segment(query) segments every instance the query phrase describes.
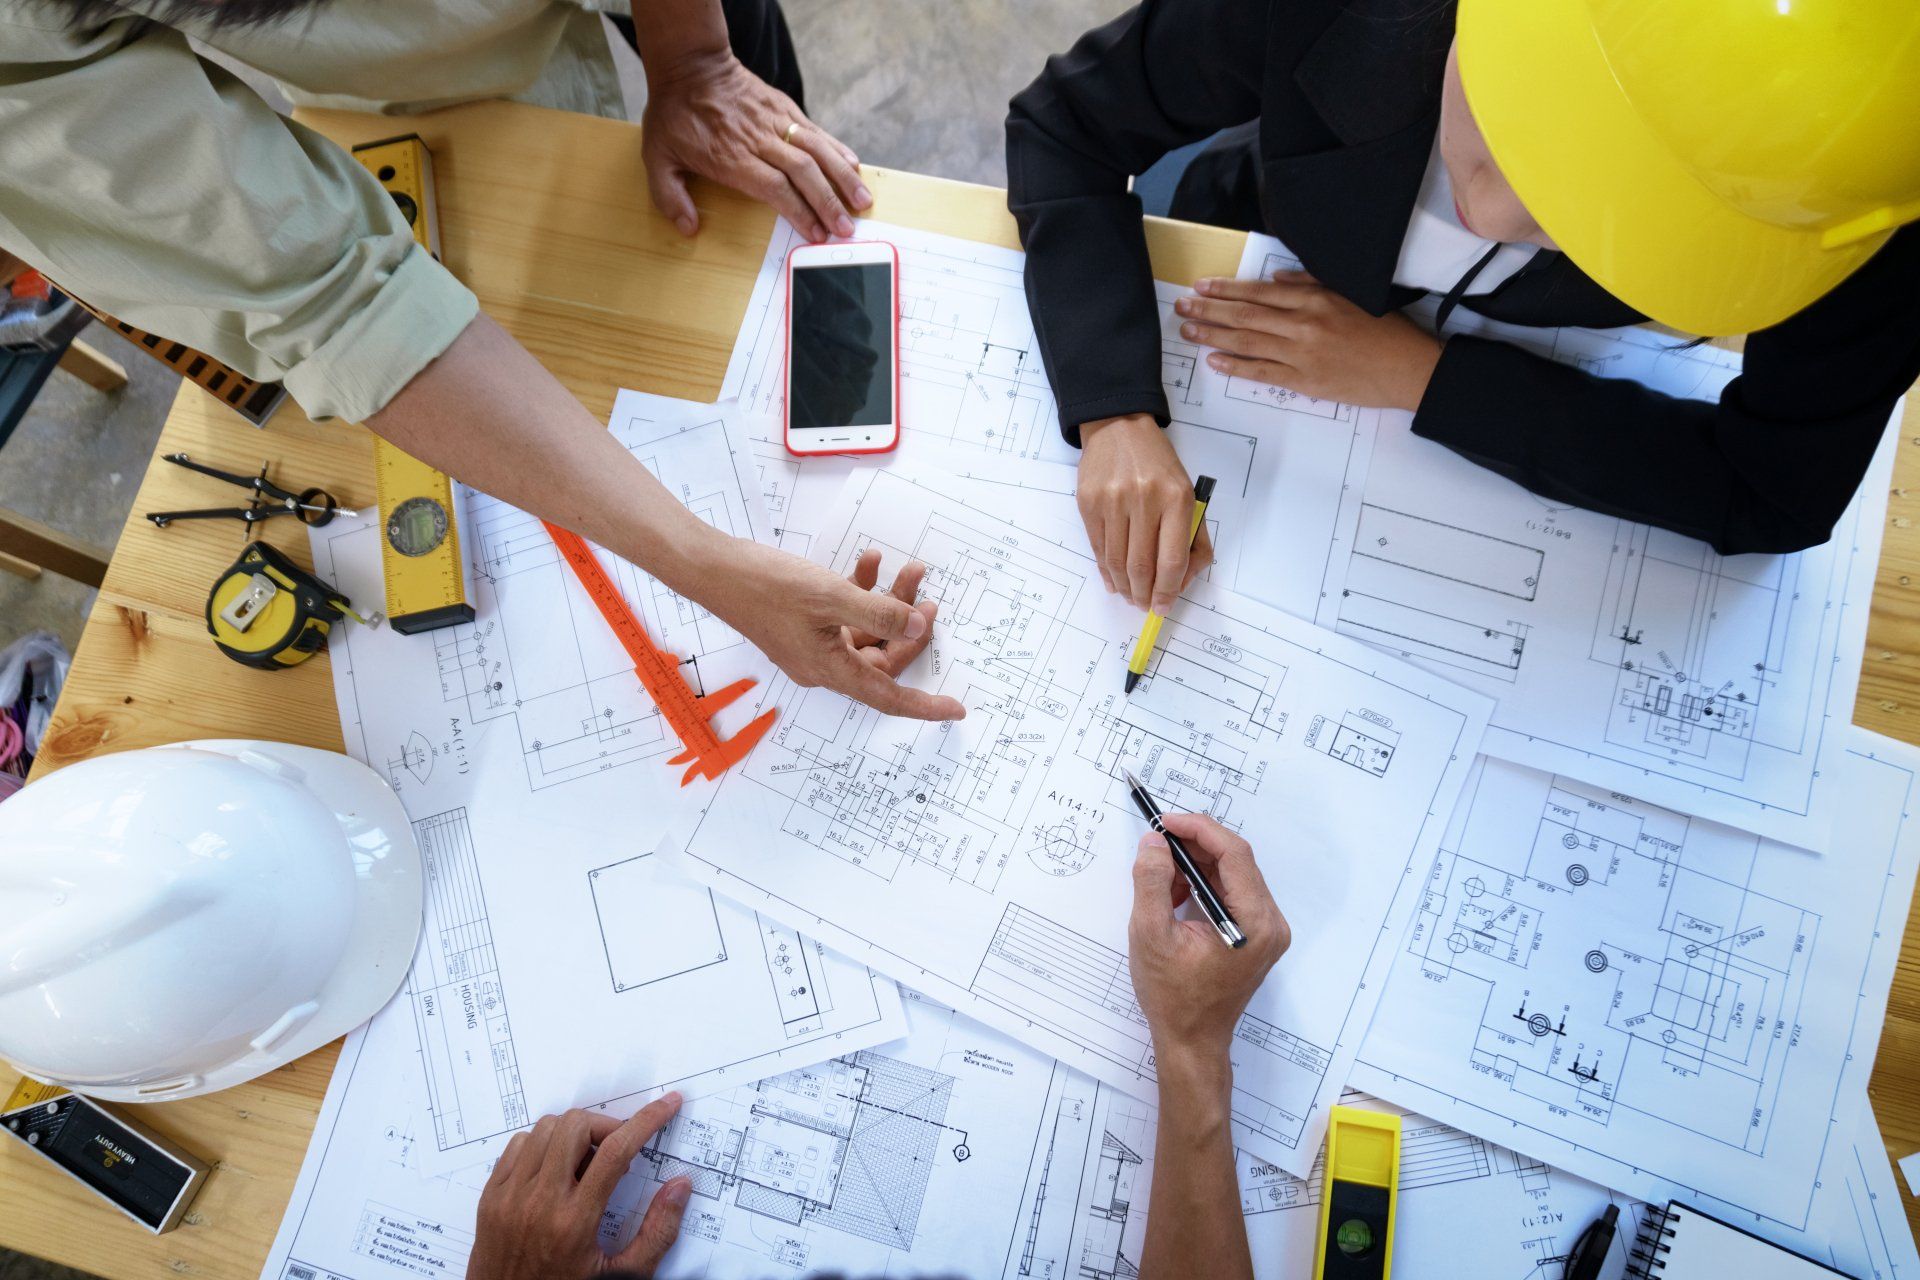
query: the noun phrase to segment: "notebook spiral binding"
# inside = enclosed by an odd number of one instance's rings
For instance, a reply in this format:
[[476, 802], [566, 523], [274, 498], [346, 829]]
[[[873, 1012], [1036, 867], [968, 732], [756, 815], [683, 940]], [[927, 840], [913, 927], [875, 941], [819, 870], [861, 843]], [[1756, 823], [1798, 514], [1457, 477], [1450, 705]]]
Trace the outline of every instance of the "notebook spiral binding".
[[1671, 1224], [1677, 1214], [1669, 1207], [1648, 1206], [1646, 1215], [1640, 1225], [1637, 1241], [1631, 1248], [1626, 1274], [1632, 1280], [1659, 1280], [1666, 1265], [1666, 1256], [1671, 1250], [1670, 1240], [1676, 1233]]

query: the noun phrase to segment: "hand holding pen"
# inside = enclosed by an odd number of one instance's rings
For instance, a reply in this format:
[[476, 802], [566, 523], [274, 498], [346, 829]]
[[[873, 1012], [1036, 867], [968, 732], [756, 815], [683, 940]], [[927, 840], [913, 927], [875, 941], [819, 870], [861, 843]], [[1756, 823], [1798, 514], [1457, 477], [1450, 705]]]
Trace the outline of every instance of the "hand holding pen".
[[1136, 996], [1153, 1037], [1157, 1062], [1165, 1069], [1174, 1061], [1210, 1070], [1224, 1068], [1239, 1017], [1291, 940], [1290, 926], [1271, 895], [1248, 843], [1207, 816], [1192, 814], [1163, 814], [1166, 834], [1182, 843], [1204, 881], [1214, 886], [1223, 907], [1246, 937], [1243, 947], [1228, 947], [1210, 923], [1175, 915], [1192, 890], [1174, 862], [1166, 837], [1152, 831], [1142, 838], [1134, 870], [1135, 894], [1129, 929], [1129, 961]]

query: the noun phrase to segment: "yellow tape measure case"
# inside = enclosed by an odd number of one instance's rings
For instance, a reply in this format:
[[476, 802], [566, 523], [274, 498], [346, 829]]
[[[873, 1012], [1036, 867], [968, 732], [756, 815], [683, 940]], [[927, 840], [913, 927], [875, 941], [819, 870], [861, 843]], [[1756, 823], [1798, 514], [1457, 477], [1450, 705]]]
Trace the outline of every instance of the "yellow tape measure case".
[[256, 541], [245, 546], [239, 559], [214, 583], [206, 607], [207, 627], [221, 650], [236, 661], [261, 669], [274, 670], [298, 664], [325, 648], [331, 625], [352, 614], [350, 600], [304, 570], [271, 545]]

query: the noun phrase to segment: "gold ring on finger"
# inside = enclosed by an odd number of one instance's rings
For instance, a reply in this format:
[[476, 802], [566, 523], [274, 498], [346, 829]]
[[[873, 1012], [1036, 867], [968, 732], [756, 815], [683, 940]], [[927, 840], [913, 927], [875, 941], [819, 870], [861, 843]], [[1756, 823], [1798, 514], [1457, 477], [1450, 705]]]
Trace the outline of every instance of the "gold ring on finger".
[[795, 134], [799, 131], [802, 126], [798, 120], [790, 122], [783, 136], [783, 140], [787, 145], [792, 145]]

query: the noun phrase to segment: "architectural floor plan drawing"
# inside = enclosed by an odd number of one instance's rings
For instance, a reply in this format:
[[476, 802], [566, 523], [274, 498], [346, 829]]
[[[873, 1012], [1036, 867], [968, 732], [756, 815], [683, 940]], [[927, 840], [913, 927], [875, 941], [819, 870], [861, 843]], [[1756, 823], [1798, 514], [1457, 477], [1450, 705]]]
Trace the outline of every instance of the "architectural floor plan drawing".
[[[713, 1072], [762, 1075], [898, 1036], [902, 1024], [893, 983], [824, 950], [775, 918], [738, 907], [664, 869], [652, 851], [686, 792], [665, 760], [679, 749], [604, 622], [531, 518], [478, 494], [467, 511], [477, 580], [475, 622], [413, 637], [365, 627], [335, 638], [332, 666], [348, 751], [389, 775], [414, 821], [430, 872], [425, 937], [404, 994], [423, 1067], [420, 1165], [434, 1173], [477, 1162], [541, 1113], [698, 1081]], [[681, 409], [678, 417], [627, 416], [614, 430], [674, 492], [707, 518], [758, 533], [764, 522], [744, 450], [733, 449], [719, 420]], [[685, 655], [689, 678], [709, 689], [743, 674], [764, 678], [773, 668], [739, 637], [629, 565], [606, 557], [611, 573], [658, 640]], [[377, 521], [338, 519], [312, 535], [318, 572], [353, 598], [382, 596]], [[756, 711], [736, 703], [720, 722], [729, 731]]]
[[1485, 699], [1244, 598], [1199, 583], [1166, 625], [1145, 682], [1122, 698], [1124, 659], [1140, 616], [1105, 593], [1074, 526], [982, 512], [942, 478], [901, 465], [855, 474], [820, 539], [825, 561], [841, 571], [868, 545], [929, 565], [922, 593], [942, 604], [933, 645], [906, 679], [960, 698], [969, 717], [950, 725], [886, 719], [823, 689], [774, 688], [783, 719], [672, 841], [695, 876], [765, 915], [798, 923], [829, 944], [1113, 1084], [1153, 1096], [1150, 1038], [1130, 994], [1124, 943], [1135, 845], [1143, 830], [1118, 777], [1130, 768], [1171, 808], [1202, 811], [1250, 834], [1286, 830], [1294, 840], [1260, 850], [1269, 867], [1288, 878], [1296, 962], [1320, 976], [1314, 984], [1270, 984], [1247, 1015], [1236, 1042], [1241, 1140], [1264, 1157], [1304, 1171], [1418, 886], [1476, 742]]
[[[1794, 555], [1722, 557], [1697, 540], [1544, 500], [1410, 431], [1406, 413], [1381, 414], [1345, 580], [1324, 596], [1318, 622], [1407, 657], [1496, 698], [1500, 702], [1483, 750], [1816, 850], [1825, 849], [1834, 811], [1815, 779], [1836, 769], [1852, 708], [1886, 501], [1894, 432], [1888, 438], [1829, 543]], [[1739, 368], [1739, 354], [1643, 330], [1525, 329], [1482, 321], [1462, 309], [1448, 328], [1485, 333], [1604, 376], [1632, 378], [1671, 395], [1712, 399]], [[1285, 250], [1268, 237], [1254, 236], [1243, 258], [1242, 275], [1252, 274]]]
[[1816, 869], [1803, 851], [1553, 775], [1483, 758], [1433, 866], [1353, 1078], [1358, 1086], [1648, 1200], [1716, 1198], [1736, 1214], [1801, 1233], [1818, 1224], [1815, 1193], [1823, 1165], [1851, 1127], [1875, 1049], [1900, 930], [1920, 857], [1920, 836], [1907, 821], [1920, 752], [1856, 729], [1835, 786], [1844, 816], [1832, 849]]
[[[1219, 559], [1209, 580], [1300, 616], [1312, 617], [1343, 574], [1378, 414], [1333, 402], [1269, 395], [1271, 388], [1250, 390], [1206, 367], [1200, 349], [1180, 338], [1173, 302], [1191, 290], [1157, 282], [1162, 322], [1162, 376], [1172, 413], [1170, 434], [1189, 473], [1213, 475], [1219, 481], [1209, 514]], [[1070, 484], [1079, 451], [1066, 444], [1032, 330], [1022, 283], [1024, 255], [1015, 250], [863, 219], [855, 237], [893, 243], [901, 260], [901, 456], [914, 460], [928, 446], [971, 456], [981, 473], [1023, 486]], [[784, 219], [775, 226], [721, 391], [722, 401], [736, 397], [748, 431], [763, 443], [768, 466], [791, 470], [796, 499], [791, 520], [776, 513], [776, 525], [817, 530], [847, 473], [889, 465], [889, 458], [782, 460], [785, 259], [799, 239]], [[1058, 463], [1069, 470], [1044, 478], [1026, 462]]]

